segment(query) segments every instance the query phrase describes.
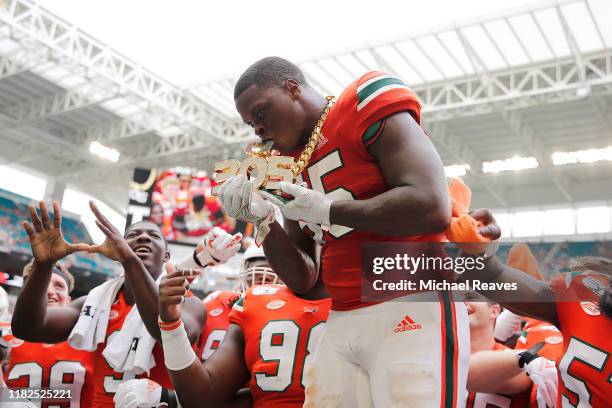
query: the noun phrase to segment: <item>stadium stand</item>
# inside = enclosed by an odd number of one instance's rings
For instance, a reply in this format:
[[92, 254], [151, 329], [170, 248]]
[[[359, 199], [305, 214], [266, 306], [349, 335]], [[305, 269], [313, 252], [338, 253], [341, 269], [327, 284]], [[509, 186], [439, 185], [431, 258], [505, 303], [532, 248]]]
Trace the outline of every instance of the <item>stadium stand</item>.
[[[569, 272], [569, 263], [572, 258], [588, 256], [595, 256], [608, 258], [612, 258], [612, 242], [608, 241], [592, 241], [572, 242], [567, 241], [563, 242], [552, 242], [528, 243], [529, 247], [536, 258], [539, 262], [540, 271], [545, 278], [549, 278], [558, 273]], [[497, 255], [506, 263], [508, 256], [508, 252], [514, 243], [506, 242], [501, 244]]]
[[[0, 189], [0, 266], [7, 272], [14, 274], [20, 274], [21, 267], [28, 261], [32, 255], [27, 236], [21, 225], [22, 221], [27, 219], [27, 207], [30, 202], [28, 198]], [[78, 275], [92, 276], [87, 280], [88, 286], [92, 280], [104, 280], [115, 275], [118, 270], [117, 266], [111, 261], [98, 254], [77, 253], [68, 257], [66, 263]], [[92, 243], [92, 240], [83, 223], [77, 218], [69, 214], [63, 214], [62, 231], [68, 242], [79, 242]], [[85, 289], [79, 285], [76, 290]]]

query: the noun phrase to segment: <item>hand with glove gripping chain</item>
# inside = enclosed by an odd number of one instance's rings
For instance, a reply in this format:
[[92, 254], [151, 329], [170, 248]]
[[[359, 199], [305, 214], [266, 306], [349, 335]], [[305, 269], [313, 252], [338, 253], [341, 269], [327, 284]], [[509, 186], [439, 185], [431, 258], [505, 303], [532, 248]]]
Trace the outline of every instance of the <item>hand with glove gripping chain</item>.
[[284, 217], [293, 220], [323, 225], [330, 226], [330, 212], [332, 201], [323, 193], [313, 190], [307, 188], [303, 182], [302, 185], [289, 183], [283, 181], [279, 183], [280, 190], [285, 193], [294, 197], [290, 200], [282, 200], [277, 195], [262, 191], [263, 195], [279, 207]]
[[230, 178], [222, 184], [218, 191], [218, 196], [225, 209], [226, 213], [231, 217], [254, 224], [257, 228], [256, 243], [260, 246], [269, 231], [270, 225], [275, 219], [275, 213], [273, 205], [262, 197], [259, 191], [253, 191], [253, 183], [247, 179], [245, 175], [239, 175]]

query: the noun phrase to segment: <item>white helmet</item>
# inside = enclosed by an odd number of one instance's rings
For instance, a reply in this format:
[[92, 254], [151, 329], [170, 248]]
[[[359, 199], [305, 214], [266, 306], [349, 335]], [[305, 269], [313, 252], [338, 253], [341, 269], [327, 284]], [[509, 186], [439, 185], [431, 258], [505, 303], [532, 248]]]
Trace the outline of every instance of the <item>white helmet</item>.
[[10, 303], [9, 301], [9, 297], [6, 291], [0, 285], [0, 320], [4, 320], [9, 318], [9, 307]]
[[244, 252], [243, 259], [242, 272], [240, 276], [240, 281], [241, 285], [240, 290], [243, 292], [252, 286], [264, 284], [274, 284], [279, 281], [278, 277], [269, 266], [257, 266], [247, 267], [248, 263], [258, 259], [266, 259], [266, 257], [262, 247], [258, 247], [257, 245], [252, 245]]
[[240, 280], [241, 280], [240, 265], [234, 268], [224, 264], [212, 266], [206, 270], [205, 278], [199, 281], [203, 281], [200, 285], [204, 291], [217, 290], [237, 291], [242, 286]]

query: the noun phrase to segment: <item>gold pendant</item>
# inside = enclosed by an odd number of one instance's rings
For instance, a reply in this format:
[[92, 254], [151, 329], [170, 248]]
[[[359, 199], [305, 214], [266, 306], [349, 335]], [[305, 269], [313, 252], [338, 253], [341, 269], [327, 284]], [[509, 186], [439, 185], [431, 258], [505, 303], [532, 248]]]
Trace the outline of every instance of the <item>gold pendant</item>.
[[292, 169], [295, 163], [293, 157], [289, 156], [281, 156], [276, 154], [271, 149], [273, 142], [257, 143], [252, 144], [247, 147], [246, 159], [242, 163], [236, 159], [230, 159], [215, 163], [214, 178], [219, 185], [213, 187], [212, 194], [216, 195], [221, 184], [231, 177], [242, 174], [252, 181], [254, 190], [260, 189], [275, 195], [280, 199], [287, 199], [290, 197], [283, 197], [283, 193], [279, 190], [279, 182], [284, 181], [289, 183], [293, 183], [293, 176]]
[[277, 184], [282, 181], [293, 183], [294, 179], [301, 174], [308, 164], [313, 153], [318, 143], [325, 120], [335, 101], [334, 97], [328, 95], [326, 106], [318, 120], [307, 144], [296, 162], [289, 156], [280, 156], [277, 152], [272, 150], [273, 141], [269, 141], [265, 143], [255, 143], [248, 145], [246, 153], [247, 157], [242, 163], [236, 159], [230, 159], [215, 163], [214, 180], [219, 184], [212, 189], [212, 195], [217, 195], [220, 185], [228, 179], [239, 174], [244, 174], [249, 179], [253, 181], [253, 190], [259, 189], [269, 198], [280, 200], [283, 204], [294, 198], [282, 192]]

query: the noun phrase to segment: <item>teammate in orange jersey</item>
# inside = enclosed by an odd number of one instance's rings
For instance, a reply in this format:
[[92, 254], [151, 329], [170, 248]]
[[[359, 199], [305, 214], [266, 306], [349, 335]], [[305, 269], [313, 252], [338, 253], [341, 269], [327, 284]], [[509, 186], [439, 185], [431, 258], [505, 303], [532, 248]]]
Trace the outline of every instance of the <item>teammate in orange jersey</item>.
[[[329, 311], [330, 301], [326, 295], [322, 284], [318, 284], [305, 294], [297, 297], [287, 286], [276, 284], [252, 285], [234, 305], [229, 317], [230, 324], [222, 344], [203, 364], [192, 351], [184, 348], [188, 341], [182, 325], [163, 332], [166, 363], [182, 407], [227, 406], [244, 384], [248, 383], [254, 407], [271, 407], [294, 408], [302, 407], [304, 400], [304, 390], [303, 381], [305, 366], [309, 361], [322, 331]], [[160, 287], [160, 326], [166, 326], [178, 319], [183, 291], [181, 282], [162, 280]], [[123, 385], [117, 394], [117, 407], [128, 408], [153, 405], [160, 399], [148, 399], [142, 382], [132, 381]], [[269, 266], [260, 261], [257, 268], [268, 268]], [[170, 408], [177, 402], [168, 400]], [[258, 282], [263, 279], [259, 277], [250, 282]]]
[[577, 272], [556, 276], [548, 282], [539, 281], [517, 270], [504, 265], [494, 256], [487, 260], [482, 271], [470, 271], [466, 278], [502, 282], [516, 283], [519, 289], [511, 293], [500, 291], [487, 291], [486, 296], [495, 299], [519, 315], [525, 315], [548, 322], [559, 328], [563, 337], [563, 354], [558, 367], [560, 374], [558, 405], [564, 407], [608, 407], [612, 398], [612, 337], [608, 334], [612, 333], [612, 282], [609, 276], [612, 272], [609, 267], [612, 263], [608, 260], [601, 263], [609, 268], [602, 273], [576, 267]]
[[[318, 93], [307, 81], [297, 65], [277, 57], [269, 57], [256, 62], [241, 75], [234, 90], [235, 104], [242, 118], [263, 141], [271, 141], [280, 154], [305, 157], [307, 162], [297, 182], [305, 182], [308, 188], [295, 184], [280, 183], [281, 189], [295, 198], [286, 204], [278, 203], [285, 219], [284, 227], [274, 220], [273, 208], [244, 176], [233, 177], [223, 183], [218, 193], [228, 215], [255, 224], [271, 265], [285, 283], [297, 293], [305, 293], [316, 284], [319, 275], [317, 245], [322, 245], [320, 272], [333, 304], [326, 330], [314, 359], [319, 369], [306, 376], [307, 390], [306, 406], [334, 405], [347, 406], [357, 393], [357, 386], [345, 380], [357, 371], [367, 374], [376, 406], [417, 406], [454, 405], [463, 398], [469, 355], [468, 323], [464, 303], [452, 301], [448, 293], [440, 293], [440, 302], [415, 302], [375, 303], [362, 300], [361, 252], [363, 243], [406, 242], [419, 241], [442, 242], [451, 219], [450, 201], [442, 163], [433, 145], [420, 126], [420, 105], [415, 94], [396, 77], [379, 72], [369, 72], [348, 86], [334, 103]], [[394, 331], [407, 315], [422, 327], [419, 331]]]
[[[155, 281], [163, 272], [164, 264], [169, 258], [167, 244], [158, 226], [149, 222], [142, 222], [131, 225], [123, 235], [101, 214], [92, 202], [91, 207], [97, 218], [97, 224], [107, 237], [103, 245], [67, 244], [61, 234], [61, 210], [58, 203], [54, 203], [54, 219], [52, 223], [45, 204], [40, 202], [40, 218], [33, 206], [29, 207], [32, 224], [25, 222], [24, 226], [29, 236], [35, 260], [32, 276], [25, 284], [17, 301], [12, 322], [13, 333], [26, 340], [50, 343], [64, 341], [78, 329], [80, 317], [86, 326], [90, 316], [93, 322], [98, 315], [98, 324], [83, 332], [82, 348], [94, 351], [94, 388], [92, 400], [87, 405], [95, 407], [114, 406], [113, 396], [119, 384], [144, 370], [136, 367], [122, 370], [112, 368], [105, 353], [108, 344], [123, 332], [123, 324], [134, 305], [138, 305], [139, 316], [151, 337], [161, 343], [158, 323], [158, 290]], [[65, 308], [47, 308], [45, 292], [51, 276], [51, 266], [58, 260], [78, 250], [98, 252], [123, 264], [125, 282], [116, 277], [114, 287], [105, 287], [104, 293], [100, 294], [97, 305], [88, 303], [90, 296], [77, 299]], [[182, 310], [186, 329], [192, 342], [196, 342], [202, 330], [205, 316], [201, 301], [188, 297]], [[161, 346], [154, 342], [152, 346], [154, 363], [149, 375], [161, 383], [170, 386], [168, 374], [164, 367]], [[125, 353], [135, 352], [138, 357], [138, 347], [147, 341], [146, 335], [139, 331], [136, 340], [126, 340], [127, 344], [133, 344], [132, 348], [126, 348]], [[212, 244], [206, 238], [205, 253], [194, 253], [194, 259], [212, 259]], [[106, 310], [102, 297], [107, 297], [112, 306]], [[144, 363], [151, 364], [151, 355], [147, 355]], [[137, 360], [126, 358], [125, 363]], [[94, 338], [85, 339], [88, 334]], [[107, 313], [107, 321], [103, 313]]]
[[515, 345], [514, 349], [529, 349], [539, 343], [543, 343], [543, 347], [538, 351], [538, 355], [554, 361], [558, 364], [563, 354], [563, 337], [561, 331], [552, 324], [535, 319], [527, 318], [527, 321]]
[[553, 406], [556, 400], [557, 390], [556, 386], [557, 372], [552, 361], [534, 358], [522, 370], [518, 367], [516, 353], [509, 348], [495, 341], [494, 334], [494, 327], [496, 319], [500, 312], [500, 305], [490, 301], [475, 292], [468, 292], [464, 298], [466, 303], [470, 324], [470, 337], [472, 354], [467, 384], [469, 393], [467, 401], [467, 408], [492, 407], [521, 408], [530, 406], [530, 393], [535, 382], [539, 387], [543, 408], [547, 401], [549, 406]]
[[[207, 296], [203, 301], [205, 307], [207, 311], [207, 318], [205, 326], [200, 339], [200, 345], [197, 352], [202, 361], [208, 359], [212, 354], [221, 344], [229, 326], [229, 315], [235, 302], [239, 299], [240, 295], [238, 292], [226, 290], [227, 291], [216, 291]], [[242, 270], [240, 274], [240, 292], [244, 292], [250, 287], [265, 284], [275, 284], [278, 280], [277, 276], [268, 265], [265, 255], [262, 248], [252, 244], [244, 253]]]
[[[91, 400], [93, 380], [91, 353], [73, 349], [67, 342], [63, 342], [54, 344], [25, 342], [12, 335], [9, 324], [2, 332], [2, 342], [11, 349], [5, 375], [5, 380], [7, 387], [12, 389], [25, 388], [59, 388], [70, 390], [70, 398], [62, 400], [42, 400], [42, 407], [57, 407], [84, 408], [90, 405], [86, 402]], [[47, 291], [47, 307], [66, 307], [71, 301], [69, 294], [74, 286], [74, 279], [67, 269], [57, 263], [53, 268]], [[29, 278], [32, 267], [32, 261], [24, 269], [22, 275], [26, 282]]]
[[196, 352], [202, 361], [208, 359], [221, 344], [229, 326], [229, 322], [228, 317], [234, 303], [239, 299], [240, 295], [238, 292], [227, 290], [222, 291], [215, 291], [208, 295], [203, 301], [207, 314], [206, 323], [200, 337], [199, 344]]

